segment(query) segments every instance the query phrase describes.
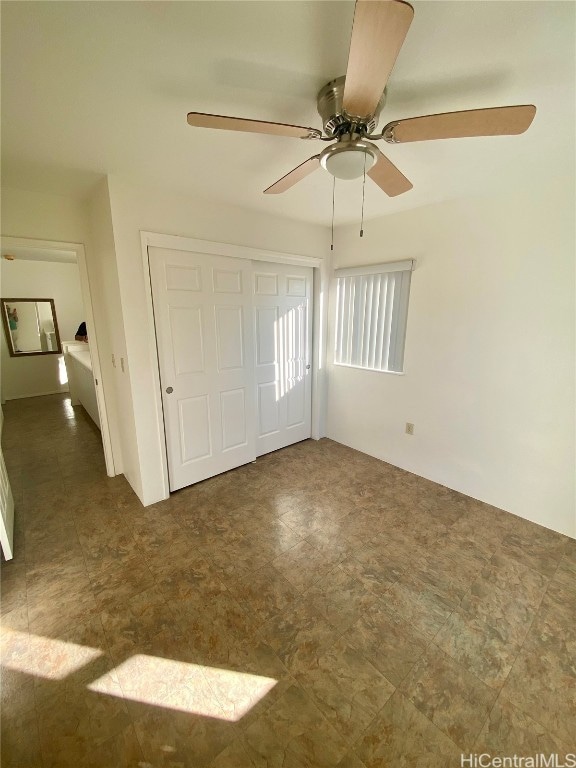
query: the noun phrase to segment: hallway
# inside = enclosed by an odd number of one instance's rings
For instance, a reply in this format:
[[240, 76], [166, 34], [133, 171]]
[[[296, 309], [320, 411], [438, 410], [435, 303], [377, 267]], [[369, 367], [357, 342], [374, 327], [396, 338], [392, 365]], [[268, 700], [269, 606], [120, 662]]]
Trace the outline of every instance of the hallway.
[[302, 442], [172, 495], [169, 500], [144, 509], [122, 476], [106, 478], [99, 432], [80, 407], [72, 408], [67, 395], [7, 402], [2, 444], [16, 503], [15, 559], [2, 565], [2, 766], [6, 768], [261, 768], [460, 767], [460, 753], [525, 754], [576, 751], [576, 542], [329, 440]]

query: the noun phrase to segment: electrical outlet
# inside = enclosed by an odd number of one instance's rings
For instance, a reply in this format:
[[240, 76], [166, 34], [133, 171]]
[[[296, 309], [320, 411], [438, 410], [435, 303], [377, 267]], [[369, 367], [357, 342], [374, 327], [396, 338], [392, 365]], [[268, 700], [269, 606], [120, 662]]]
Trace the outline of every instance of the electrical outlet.
[[406, 423], [405, 432], [409, 435], [413, 435], [414, 433], [414, 424], [410, 423]]

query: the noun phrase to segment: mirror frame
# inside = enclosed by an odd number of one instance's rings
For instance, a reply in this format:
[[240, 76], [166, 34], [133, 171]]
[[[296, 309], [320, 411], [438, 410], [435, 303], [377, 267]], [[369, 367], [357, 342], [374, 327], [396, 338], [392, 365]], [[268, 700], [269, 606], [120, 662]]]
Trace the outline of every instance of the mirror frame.
[[[48, 298], [27, 298], [17, 297], [15, 298], [0, 298], [2, 318], [9, 353], [11, 357], [26, 357], [44, 355], [62, 355], [62, 347], [56, 315], [54, 299]], [[57, 349], [49, 351], [15, 352], [13, 340], [9, 326], [6, 305], [18, 302], [49, 302], [51, 306], [52, 315], [57, 344]]]

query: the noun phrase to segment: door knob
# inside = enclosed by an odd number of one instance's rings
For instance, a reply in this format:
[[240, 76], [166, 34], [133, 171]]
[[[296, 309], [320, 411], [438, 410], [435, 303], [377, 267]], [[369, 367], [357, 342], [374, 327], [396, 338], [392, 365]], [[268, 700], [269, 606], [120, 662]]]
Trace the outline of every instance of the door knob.
[[171, 394], [173, 391], [173, 387], [170, 386], [166, 388], [166, 392], [167, 394]]
[[311, 365], [309, 364], [307, 364], [306, 367], [307, 370], [311, 368]]

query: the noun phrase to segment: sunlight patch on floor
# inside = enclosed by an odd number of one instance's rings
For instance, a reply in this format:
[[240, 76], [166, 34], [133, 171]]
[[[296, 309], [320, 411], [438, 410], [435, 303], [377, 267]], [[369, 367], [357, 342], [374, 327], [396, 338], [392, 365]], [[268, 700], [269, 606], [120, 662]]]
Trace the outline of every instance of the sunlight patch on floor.
[[[119, 697], [150, 705], [232, 722], [238, 721], [277, 684], [277, 679], [252, 674], [141, 654], [136, 654], [88, 684], [87, 689], [96, 693]], [[100, 649], [2, 627], [2, 666], [7, 669], [58, 683], [65, 681], [103, 655]]]
[[[275, 679], [252, 674], [188, 663], [176, 660], [137, 654], [116, 667], [113, 673], [118, 677], [125, 698], [145, 704], [233, 722], [238, 721], [277, 684]], [[95, 692], [104, 692], [105, 678], [100, 678], [89, 684], [88, 689]]]
[[8, 628], [2, 627], [2, 666], [8, 669], [49, 680], [63, 680], [95, 659], [102, 656], [102, 652], [94, 648], [60, 640], [36, 635]]

